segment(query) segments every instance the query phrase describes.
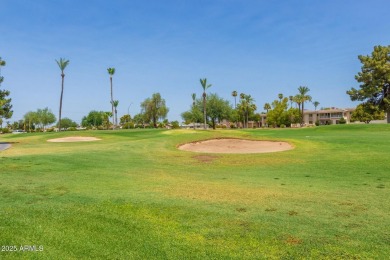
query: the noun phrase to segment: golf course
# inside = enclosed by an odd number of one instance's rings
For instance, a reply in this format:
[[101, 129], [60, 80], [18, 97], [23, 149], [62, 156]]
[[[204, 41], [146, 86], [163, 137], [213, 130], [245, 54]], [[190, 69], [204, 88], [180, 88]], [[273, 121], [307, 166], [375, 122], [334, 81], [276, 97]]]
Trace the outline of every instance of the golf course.
[[[350, 124], [290, 129], [176, 130], [147, 129], [76, 131], [0, 135], [0, 143], [8, 143], [12, 146], [0, 153], [0, 259], [387, 259], [390, 254], [390, 124]], [[234, 146], [231, 153], [213, 153], [178, 150], [181, 145], [220, 138], [281, 142], [288, 143], [293, 149], [267, 153], [234, 153]], [[74, 137], [94, 137], [89, 142], [52, 142], [47, 140]], [[21, 250], [26, 245], [42, 250]]]

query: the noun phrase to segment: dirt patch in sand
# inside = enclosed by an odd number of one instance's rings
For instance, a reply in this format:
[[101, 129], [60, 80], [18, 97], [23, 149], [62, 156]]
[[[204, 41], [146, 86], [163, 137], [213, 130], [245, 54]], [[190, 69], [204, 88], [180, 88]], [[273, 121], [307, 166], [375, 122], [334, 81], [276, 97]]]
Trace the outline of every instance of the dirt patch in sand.
[[95, 141], [102, 140], [94, 137], [66, 137], [64, 138], [59, 138], [46, 140], [49, 142], [84, 142]]
[[211, 139], [213, 140], [208, 140], [189, 143], [179, 146], [178, 149], [187, 151], [209, 153], [233, 153], [237, 154], [244, 153], [262, 153], [277, 152], [289, 150], [295, 148], [287, 142], [271, 141], [258, 141], [254, 140], [232, 139]]

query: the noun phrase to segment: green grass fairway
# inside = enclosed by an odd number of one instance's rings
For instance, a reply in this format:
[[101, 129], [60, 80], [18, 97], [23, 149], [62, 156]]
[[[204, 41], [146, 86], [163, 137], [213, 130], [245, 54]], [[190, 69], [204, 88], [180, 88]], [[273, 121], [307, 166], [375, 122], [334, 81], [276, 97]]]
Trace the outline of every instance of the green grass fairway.
[[[0, 152], [0, 259], [259, 259], [388, 259], [390, 252], [390, 125], [336, 125], [303, 129], [193, 131], [189, 130], [141, 130], [99, 131], [4, 135], [0, 136], [0, 142], [14, 142], [10, 149]], [[214, 137], [235, 137], [260, 140], [284, 140], [293, 144], [296, 149], [277, 153], [241, 155], [227, 154], [199, 154], [175, 149], [178, 144]], [[102, 141], [77, 143], [48, 143], [47, 139], [76, 135], [99, 137]], [[20, 245], [43, 246], [43, 252], [20, 251]], [[9, 252], [7, 246], [16, 246], [18, 252]]]

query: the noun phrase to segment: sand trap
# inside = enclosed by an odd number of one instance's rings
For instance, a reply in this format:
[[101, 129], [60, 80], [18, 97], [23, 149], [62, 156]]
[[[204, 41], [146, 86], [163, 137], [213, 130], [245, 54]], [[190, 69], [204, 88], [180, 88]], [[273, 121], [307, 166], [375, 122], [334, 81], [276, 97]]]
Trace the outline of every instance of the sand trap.
[[82, 142], [95, 141], [102, 140], [94, 137], [66, 137], [64, 138], [59, 138], [46, 140], [49, 142]]
[[178, 149], [182, 150], [195, 152], [214, 153], [234, 153], [238, 154], [245, 153], [262, 153], [277, 152], [289, 150], [295, 148], [287, 142], [265, 141], [244, 140], [240, 139], [212, 139], [214, 140], [209, 140], [190, 143], [185, 144], [178, 147]]
[[11, 144], [7, 143], [0, 142], [0, 151], [6, 150], [7, 149], [11, 147]]

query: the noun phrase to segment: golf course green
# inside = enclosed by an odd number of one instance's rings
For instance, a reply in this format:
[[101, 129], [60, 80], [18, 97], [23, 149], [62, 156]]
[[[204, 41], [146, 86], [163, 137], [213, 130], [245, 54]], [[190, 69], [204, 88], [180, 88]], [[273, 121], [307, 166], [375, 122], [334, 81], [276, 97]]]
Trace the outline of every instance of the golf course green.
[[[13, 144], [10, 148], [0, 152], [0, 259], [303, 259], [386, 259], [390, 254], [390, 125], [360, 125], [336, 125], [298, 129], [202, 130], [130, 130], [19, 134], [0, 135], [0, 142]], [[294, 149], [281, 152], [253, 154], [216, 154], [188, 152], [177, 149], [178, 145], [213, 138], [239, 138], [250, 140], [285, 141], [293, 145]], [[46, 140], [74, 136], [97, 137], [100, 141], [55, 143]]]

